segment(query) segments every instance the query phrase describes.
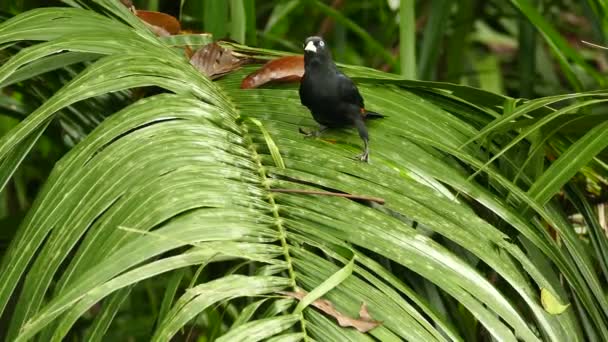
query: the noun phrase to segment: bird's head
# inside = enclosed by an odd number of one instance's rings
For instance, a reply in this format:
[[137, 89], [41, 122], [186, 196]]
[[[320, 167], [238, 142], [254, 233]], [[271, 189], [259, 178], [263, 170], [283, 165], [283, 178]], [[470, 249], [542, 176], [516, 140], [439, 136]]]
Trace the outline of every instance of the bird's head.
[[331, 55], [329, 49], [324, 41], [321, 37], [316, 36], [312, 36], [305, 39], [304, 46], [305, 64], [320, 63], [331, 61]]

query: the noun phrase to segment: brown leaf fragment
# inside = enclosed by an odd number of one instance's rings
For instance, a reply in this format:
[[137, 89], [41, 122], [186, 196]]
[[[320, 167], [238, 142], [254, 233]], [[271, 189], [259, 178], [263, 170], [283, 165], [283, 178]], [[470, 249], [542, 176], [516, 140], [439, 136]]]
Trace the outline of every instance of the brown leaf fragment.
[[185, 46], [184, 51], [184, 52], [186, 56], [189, 60], [191, 59], [194, 53], [194, 52], [190, 46]]
[[362, 200], [366, 201], [375, 202], [381, 205], [385, 205], [385, 201], [383, 198], [375, 197], [360, 195], [356, 195], [344, 193], [336, 192], [322, 191], [299, 189], [282, 189], [274, 188], [269, 190], [272, 192], [287, 193], [305, 194], [314, 195], [320, 195], [340, 197], [352, 199], [357, 200]]
[[290, 297], [295, 298], [299, 300], [302, 300], [307, 293], [307, 292], [300, 289], [298, 289], [297, 292], [285, 291], [278, 291], [279, 294], [282, 294]]
[[368, 321], [372, 320], [372, 319], [367, 308], [367, 304], [364, 302], [363, 302], [359, 311], [359, 317], [364, 320]]
[[244, 89], [256, 88], [264, 84], [271, 82], [299, 82], [304, 74], [304, 59], [302, 55], [295, 56], [287, 56], [272, 60], [268, 62], [258, 70], [248, 75], [241, 83], [241, 88]]
[[121, 0], [121, 3], [127, 7], [127, 8], [131, 8], [135, 6], [134, 5], [132, 1], [130, 0]]
[[[372, 319], [367, 309], [367, 304], [362, 303], [359, 313], [359, 319], [352, 318], [347, 316], [335, 309], [334, 305], [330, 301], [323, 299], [318, 299], [310, 304], [328, 315], [333, 317], [337, 320], [339, 325], [343, 327], [353, 327], [360, 332], [365, 333], [377, 327], [383, 322]], [[300, 289], [296, 292], [280, 291], [278, 293], [301, 300], [309, 293]]]
[[239, 68], [246, 60], [235, 57], [232, 50], [223, 47], [216, 43], [211, 43], [197, 50], [191, 58], [190, 63], [203, 73], [212, 79], [218, 78], [230, 72]]

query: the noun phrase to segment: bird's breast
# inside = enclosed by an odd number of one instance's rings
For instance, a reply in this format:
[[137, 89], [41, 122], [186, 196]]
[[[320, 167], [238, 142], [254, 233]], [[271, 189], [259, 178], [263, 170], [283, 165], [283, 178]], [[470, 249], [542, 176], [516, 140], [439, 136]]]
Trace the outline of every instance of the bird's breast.
[[323, 77], [309, 77], [312, 75], [305, 75], [302, 81], [300, 94], [304, 103], [310, 111], [316, 122], [329, 127], [339, 127], [347, 125], [351, 122], [345, 118], [347, 114], [342, 107], [336, 83]]
[[338, 88], [337, 87], [337, 82], [336, 82], [330, 78], [324, 77], [320, 75], [316, 76], [314, 74], [309, 77], [305, 77], [303, 87], [304, 91], [309, 98], [314, 102], [319, 104], [328, 105], [339, 100]]

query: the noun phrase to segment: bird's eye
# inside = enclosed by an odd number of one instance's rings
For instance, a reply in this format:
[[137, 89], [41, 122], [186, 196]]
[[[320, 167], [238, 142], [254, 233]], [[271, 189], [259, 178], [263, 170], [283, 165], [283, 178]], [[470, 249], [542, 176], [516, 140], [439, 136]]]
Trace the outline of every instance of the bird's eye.
[[321, 47], [324, 47], [325, 43], [324, 45], [324, 41], [319, 41], [319, 44], [317, 44]]

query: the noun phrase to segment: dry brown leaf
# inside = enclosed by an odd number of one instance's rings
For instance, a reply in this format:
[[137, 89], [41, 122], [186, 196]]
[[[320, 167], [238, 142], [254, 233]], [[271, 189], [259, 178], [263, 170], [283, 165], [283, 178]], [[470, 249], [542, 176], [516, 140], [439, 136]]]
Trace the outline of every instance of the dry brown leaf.
[[235, 57], [232, 50], [223, 47], [216, 43], [212, 43], [206, 45], [195, 52], [189, 62], [196, 67], [200, 71], [212, 79], [218, 78], [230, 72], [239, 68], [245, 61], [245, 60]]
[[[340, 326], [345, 327], [353, 327], [360, 332], [365, 333], [377, 327], [383, 322], [372, 319], [367, 309], [366, 303], [362, 303], [359, 313], [360, 318], [356, 319], [345, 315], [335, 309], [334, 305], [330, 301], [323, 299], [318, 299], [310, 304], [327, 314], [335, 318]], [[295, 292], [279, 291], [279, 293], [300, 300], [302, 300], [308, 293], [305, 291], [299, 289]]]
[[367, 308], [367, 305], [364, 301], [364, 304], [363, 302], [359, 311], [359, 315], [361, 319], [368, 321], [372, 320], [372, 319]]
[[158, 34], [157, 32], [159, 28], [168, 33], [168, 35], [175, 35], [180, 33], [181, 26], [178, 20], [174, 17], [168, 14], [160, 12], [151, 11], [137, 10], [136, 15], [142, 20], [148, 24], [154, 27], [153, 31]]
[[121, 3], [127, 7], [129, 11], [141, 19], [145, 25], [149, 27], [152, 32], [158, 36], [162, 37], [179, 34], [181, 29], [181, 25], [177, 19], [171, 15], [160, 12], [137, 10], [131, 0], [121, 0]]
[[304, 59], [302, 55], [296, 56], [288, 56], [275, 59], [268, 62], [258, 70], [250, 74], [242, 80], [241, 87], [243, 89], [249, 89], [258, 87], [269, 82], [299, 82], [304, 73]]
[[194, 53], [194, 52], [190, 46], [185, 46], [184, 51], [184, 52], [186, 56], [189, 60], [191, 59]]

